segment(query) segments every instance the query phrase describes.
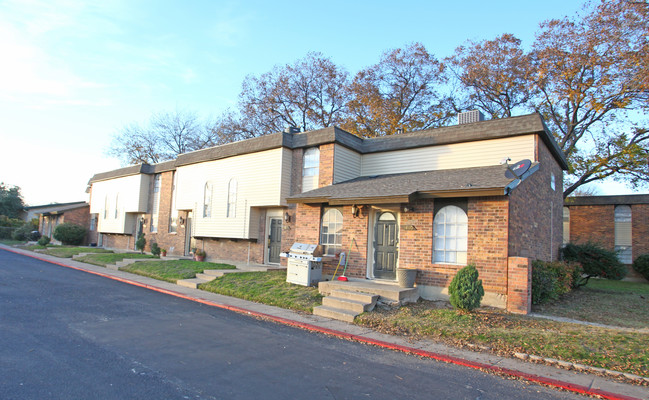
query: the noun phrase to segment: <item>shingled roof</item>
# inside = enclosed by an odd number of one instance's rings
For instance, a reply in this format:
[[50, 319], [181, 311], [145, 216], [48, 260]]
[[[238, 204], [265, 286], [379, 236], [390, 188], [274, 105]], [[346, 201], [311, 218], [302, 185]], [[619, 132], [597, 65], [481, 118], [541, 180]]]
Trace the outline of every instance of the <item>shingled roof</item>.
[[[492, 166], [441, 170], [362, 177], [320, 188], [292, 196], [286, 200], [290, 203], [326, 203], [334, 205], [343, 204], [367, 204], [407, 203], [420, 198], [447, 197], [466, 197], [500, 195], [506, 194], [516, 186], [519, 181], [505, 177], [506, 166], [502, 165]], [[534, 163], [524, 177], [536, 171], [538, 163]]]
[[620, 205], [643, 204], [649, 204], [649, 194], [636, 194], [634, 195], [621, 195], [599, 196], [583, 196], [567, 197], [564, 201], [565, 206], [597, 205]]
[[562, 151], [552, 137], [539, 113], [526, 115], [430, 129], [396, 135], [373, 138], [361, 138], [334, 126], [302, 133], [291, 133], [281, 132], [182, 154], [177, 159], [153, 165], [140, 164], [94, 175], [88, 183], [141, 173], [150, 174], [172, 170], [180, 166], [210, 161], [283, 147], [291, 149], [311, 147], [329, 143], [336, 143], [349, 148], [361, 154], [373, 153], [422, 147], [485, 140], [532, 134], [538, 134], [549, 149], [561, 167], [567, 171], [568, 165]]

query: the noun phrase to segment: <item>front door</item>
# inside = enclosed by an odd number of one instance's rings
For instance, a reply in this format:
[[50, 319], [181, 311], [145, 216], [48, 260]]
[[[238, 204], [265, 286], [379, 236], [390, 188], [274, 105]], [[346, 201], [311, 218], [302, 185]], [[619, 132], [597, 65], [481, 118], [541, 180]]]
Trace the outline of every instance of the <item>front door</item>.
[[269, 253], [268, 259], [269, 263], [279, 263], [280, 261], [281, 244], [282, 222], [281, 218], [271, 218], [270, 220], [269, 245], [268, 249]]
[[395, 214], [391, 212], [383, 212], [378, 215], [375, 227], [374, 256], [374, 264], [373, 277], [380, 279], [385, 279], [394, 280], [396, 277], [396, 269], [398, 253], [398, 243], [397, 220]]

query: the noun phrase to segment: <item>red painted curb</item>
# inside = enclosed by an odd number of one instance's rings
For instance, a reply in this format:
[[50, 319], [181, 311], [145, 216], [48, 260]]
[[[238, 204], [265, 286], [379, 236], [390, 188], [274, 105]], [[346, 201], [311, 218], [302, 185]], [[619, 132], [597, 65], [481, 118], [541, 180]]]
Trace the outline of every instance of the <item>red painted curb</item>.
[[613, 400], [643, 400], [637, 398], [596, 389], [591, 389], [584, 386], [514, 370], [468, 360], [378, 340], [318, 326], [271, 315], [242, 308], [218, 303], [208, 300], [190, 296], [174, 291], [98, 272], [88, 270], [54, 261], [48, 260], [32, 254], [26, 254], [12, 249], [0, 248], [2, 250], [29, 257], [53, 264], [103, 277], [166, 294], [207, 305], [239, 313], [262, 318], [287, 325], [334, 336], [420, 356], [471, 368], [490, 371], [515, 377], [581, 394], [600, 396], [601, 398]]

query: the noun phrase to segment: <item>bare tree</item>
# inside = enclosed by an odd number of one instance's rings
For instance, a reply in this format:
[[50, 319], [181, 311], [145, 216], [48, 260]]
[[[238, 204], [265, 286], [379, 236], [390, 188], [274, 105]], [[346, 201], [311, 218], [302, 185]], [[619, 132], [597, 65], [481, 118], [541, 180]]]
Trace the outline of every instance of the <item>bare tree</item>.
[[173, 159], [179, 154], [211, 146], [210, 137], [199, 122], [195, 113], [175, 110], [175, 112], [160, 112], [152, 115], [149, 121], [144, 125], [133, 123], [126, 125], [117, 132], [113, 137], [112, 143], [107, 151], [107, 155], [119, 158], [123, 165], [142, 163], [156, 163]]

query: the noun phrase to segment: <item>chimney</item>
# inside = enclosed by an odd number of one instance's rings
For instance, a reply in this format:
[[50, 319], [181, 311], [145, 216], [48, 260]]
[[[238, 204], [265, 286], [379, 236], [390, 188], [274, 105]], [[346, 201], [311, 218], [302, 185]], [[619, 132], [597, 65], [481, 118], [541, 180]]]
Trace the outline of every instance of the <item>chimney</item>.
[[481, 111], [477, 110], [473, 110], [469, 111], [458, 113], [458, 123], [459, 125], [463, 124], [467, 124], [471, 123], [484, 121], [484, 116]]
[[289, 133], [291, 134], [300, 133], [301, 130], [300, 127], [298, 127], [289, 125], [284, 129], [284, 133]]

